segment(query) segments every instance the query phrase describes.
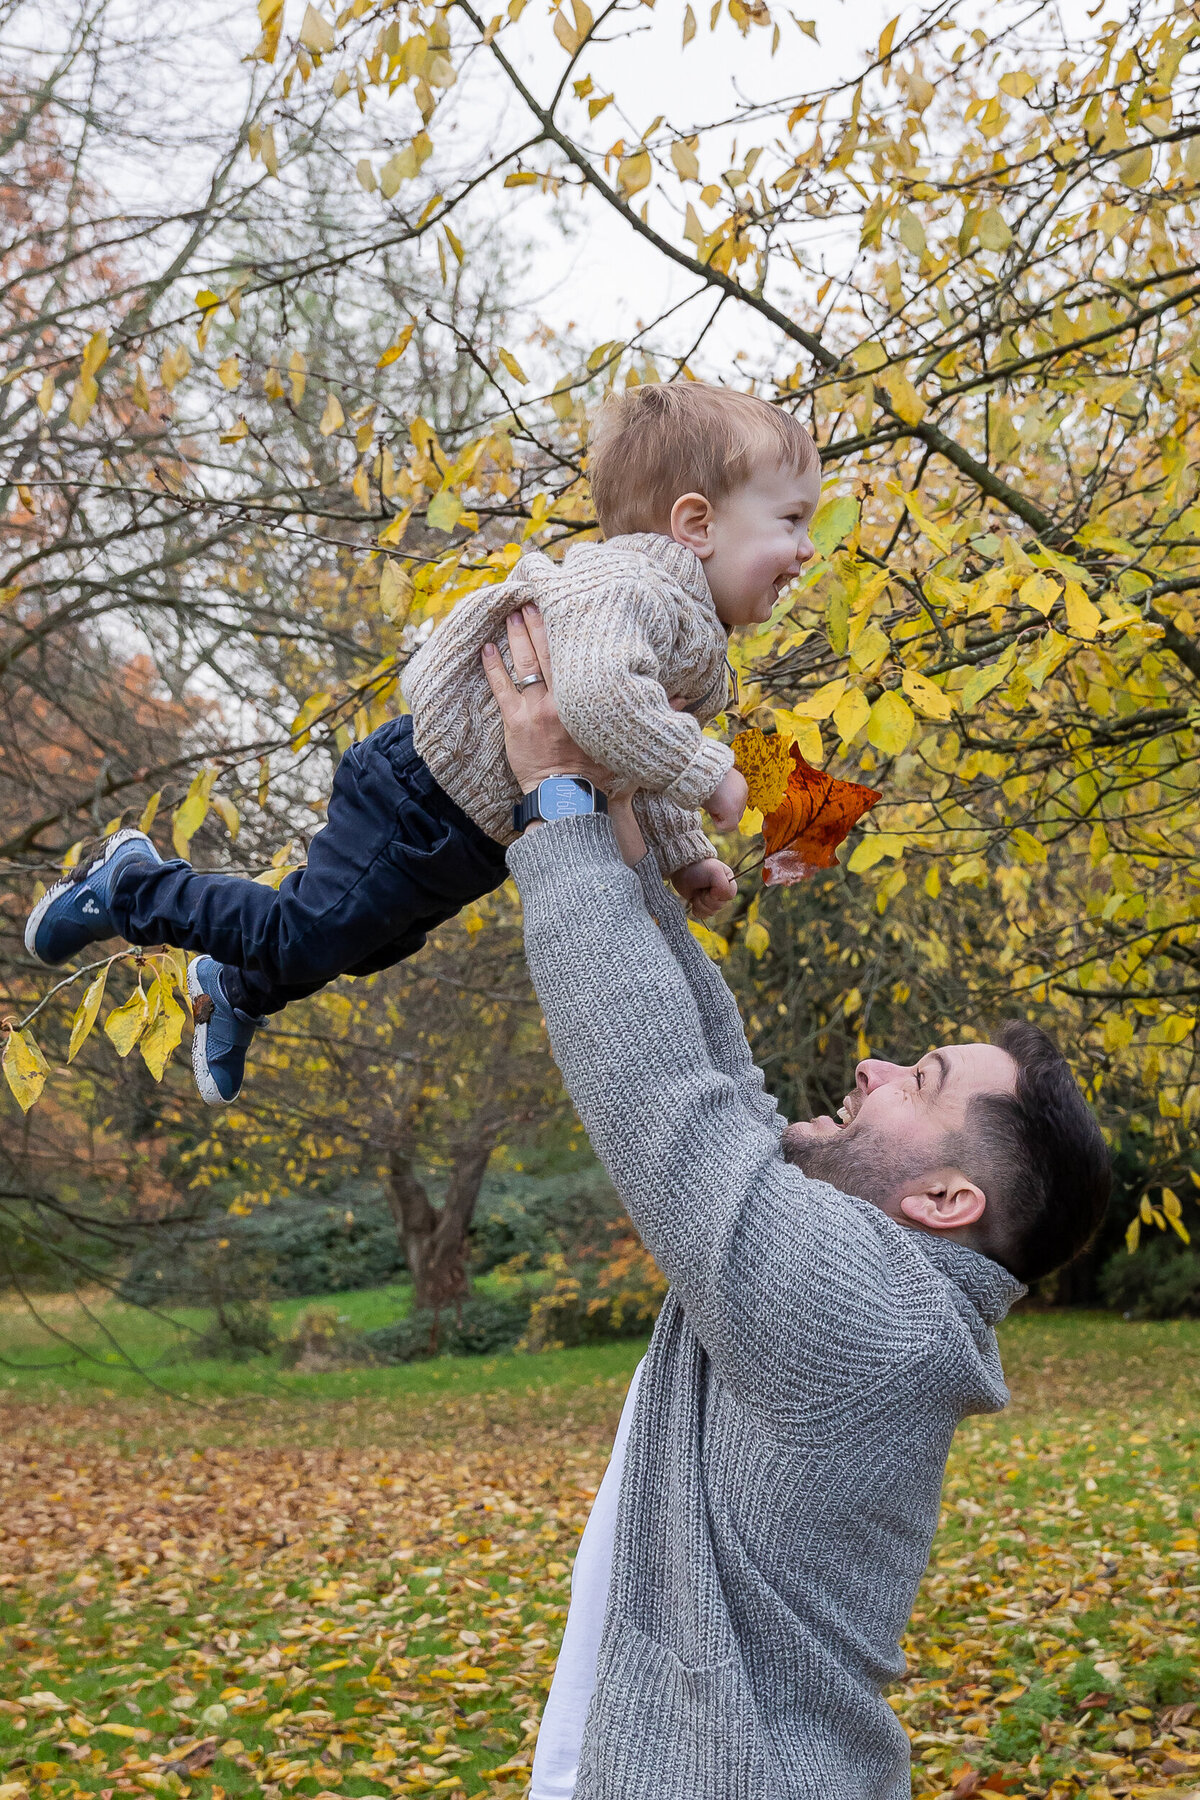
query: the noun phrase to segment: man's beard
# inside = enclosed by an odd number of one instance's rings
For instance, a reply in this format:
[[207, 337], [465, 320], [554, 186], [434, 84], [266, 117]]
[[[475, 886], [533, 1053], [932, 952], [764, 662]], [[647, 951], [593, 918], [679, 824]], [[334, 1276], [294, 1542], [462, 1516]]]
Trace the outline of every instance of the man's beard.
[[883, 1144], [874, 1133], [851, 1125], [831, 1134], [815, 1137], [788, 1129], [781, 1143], [786, 1160], [814, 1179], [821, 1180], [844, 1193], [858, 1197], [890, 1213], [895, 1211], [895, 1200], [911, 1176], [919, 1174], [893, 1143]]

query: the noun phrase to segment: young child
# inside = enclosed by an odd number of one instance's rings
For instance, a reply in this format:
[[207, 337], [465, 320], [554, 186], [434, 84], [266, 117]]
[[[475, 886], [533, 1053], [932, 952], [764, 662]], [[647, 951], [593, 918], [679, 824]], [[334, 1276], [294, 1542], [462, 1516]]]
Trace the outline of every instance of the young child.
[[29, 916], [24, 942], [32, 955], [53, 967], [107, 936], [201, 952], [188, 971], [194, 1016], [193, 1067], [200, 1094], [210, 1105], [233, 1101], [241, 1088], [247, 1048], [263, 1018], [343, 974], [373, 973], [415, 953], [431, 929], [503, 882], [519, 792], [506, 762], [501, 717], [482, 670], [482, 646], [496, 643], [507, 659], [505, 620], [532, 601], [543, 613], [559, 712], [572, 738], [626, 790], [637, 787], [639, 820], [665, 874], [698, 914], [707, 917], [735, 895], [735, 882], [699, 827], [702, 806], [720, 831], [736, 827], [748, 796], [729, 749], [701, 730], [727, 703], [726, 647], [732, 629], [767, 622], [781, 591], [813, 554], [807, 528], [818, 502], [821, 470], [812, 438], [788, 413], [752, 396], [684, 381], [635, 388], [604, 402], [590, 446], [588, 472], [603, 542], [579, 542], [558, 562], [534, 550], [520, 559], [507, 582], [478, 590], [460, 602], [409, 661], [400, 685], [412, 714], [387, 723], [343, 755], [307, 864], [274, 890], [246, 878], [196, 871], [185, 861], [164, 862], [144, 832], [120, 830], [43, 897]]

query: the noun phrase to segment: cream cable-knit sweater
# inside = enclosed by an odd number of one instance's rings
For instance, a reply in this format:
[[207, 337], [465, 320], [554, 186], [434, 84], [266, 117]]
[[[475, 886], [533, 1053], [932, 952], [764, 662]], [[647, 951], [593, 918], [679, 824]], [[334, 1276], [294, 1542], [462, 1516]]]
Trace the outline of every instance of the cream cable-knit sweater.
[[[636, 805], [647, 837], [667, 874], [713, 854], [696, 812], [733, 764], [732, 751], [700, 730], [726, 704], [726, 631], [718, 617], [701, 564], [692, 551], [658, 534], [636, 534], [574, 545], [559, 562], [535, 550], [522, 557], [505, 583], [480, 589], [460, 601], [408, 663], [400, 686], [414, 718], [414, 744], [440, 785], [482, 830], [502, 844], [513, 840], [512, 807], [520, 795], [505, 757], [502, 722], [481, 666], [483, 644], [497, 643], [508, 661], [505, 620], [524, 605], [536, 601], [545, 622], [559, 714], [576, 744], [622, 782], [644, 790]], [[683, 695], [689, 710], [675, 713], [668, 700]]]

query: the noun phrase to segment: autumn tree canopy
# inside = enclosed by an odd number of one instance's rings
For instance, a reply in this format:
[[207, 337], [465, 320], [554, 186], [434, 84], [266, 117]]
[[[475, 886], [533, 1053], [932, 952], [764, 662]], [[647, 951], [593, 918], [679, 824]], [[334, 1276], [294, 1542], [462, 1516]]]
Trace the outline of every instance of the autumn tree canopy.
[[[552, 549], [593, 528], [586, 483], [587, 419], [611, 384], [700, 377], [748, 386], [811, 423], [826, 469], [816, 563], [783, 597], [772, 623], [735, 641], [741, 697], [717, 728], [786, 734], [812, 764], [883, 791], [833, 880], [857, 941], [914, 943], [932, 964], [982, 920], [965, 983], [980, 1019], [998, 1006], [1064, 1022], [1085, 1081], [1140, 1117], [1163, 1181], [1175, 1178], [1200, 1110], [1193, 1044], [1199, 976], [1195, 722], [1200, 692], [1200, 526], [1195, 471], [1199, 418], [1200, 7], [1182, 0], [1099, 6], [917, 4], [878, 24], [866, 49], [819, 43], [831, 26], [761, 0], [707, 6], [448, 4], [261, 0], [227, 117], [203, 122], [205, 187], [170, 217], [113, 220], [102, 186], [31, 178], [33, 156], [71, 162], [79, 63], [98, 55], [90, 13], [51, 81], [10, 72], [3, 92], [20, 234], [5, 286], [3, 655], [14, 667], [66, 630], [148, 643], [167, 691], [211, 700], [182, 761], [90, 780], [7, 846], [20, 904], [88, 831], [135, 818], [157, 792], [179, 844], [240, 818], [254, 868], [302, 855], [296, 824], [332, 755], [382, 718], [416, 636], [474, 585], [501, 578], [527, 543]], [[663, 309], [614, 307], [602, 338], [582, 341], [570, 290], [537, 291], [538, 244], [574, 229], [662, 269]], [[705, 941], [774, 955], [787, 908], [757, 889], [755, 816], [729, 851], [748, 865], [743, 900]], [[827, 1007], [871, 1042], [866, 990], [842, 968]], [[58, 998], [10, 1041], [9, 1068], [53, 1042]], [[28, 1018], [48, 984], [14, 966], [9, 1012]], [[714, 39], [728, 75], [719, 94], [688, 72]], [[45, 1077], [22, 1062], [14, 1085], [24, 1104]], [[655, 113], [642, 102], [644, 57], [655, 57]], [[132, 1023], [153, 1031], [153, 998]]]

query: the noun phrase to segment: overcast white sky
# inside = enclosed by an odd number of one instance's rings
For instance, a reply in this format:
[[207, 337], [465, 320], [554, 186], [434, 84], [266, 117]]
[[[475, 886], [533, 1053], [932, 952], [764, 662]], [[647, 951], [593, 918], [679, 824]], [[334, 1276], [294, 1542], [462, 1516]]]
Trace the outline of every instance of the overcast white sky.
[[[635, 140], [659, 114], [677, 131], [735, 114], [746, 104], [818, 90], [855, 72], [897, 6], [897, 0], [802, 0], [797, 12], [815, 19], [818, 43], [800, 33], [782, 4], [780, 52], [771, 57], [771, 30], [754, 28], [744, 38], [727, 16], [710, 33], [708, 0], [693, 0], [700, 30], [685, 52], [680, 43], [686, 0], [659, 0], [622, 20], [612, 42], [590, 48], [581, 66], [602, 93], [613, 89], [619, 98], [590, 128], [591, 143], [602, 150], [620, 136]], [[107, 75], [132, 133], [126, 158], [109, 172], [115, 191], [130, 208], [166, 195], [172, 207], [203, 185], [221, 142], [240, 116], [249, 83], [268, 72], [243, 60], [260, 35], [255, 0], [197, 0], [184, 12], [171, 0], [114, 0], [125, 46], [110, 58]], [[691, 291], [691, 279], [658, 257], [600, 198], [584, 193], [560, 211], [526, 190], [496, 191], [485, 204], [498, 207], [493, 225], [482, 206], [476, 210], [476, 229], [503, 233], [505, 251], [531, 319], [537, 314], [559, 332], [571, 325], [585, 344], [623, 338]], [[531, 131], [530, 117], [483, 55], [439, 117], [433, 132], [461, 165], [475, 152], [517, 143]], [[501, 40], [539, 98], [548, 100], [565, 67], [565, 53], [552, 36], [543, 0], [532, 0], [519, 24]], [[387, 139], [400, 142], [416, 123], [410, 96], [403, 92], [391, 103], [372, 104], [363, 122], [364, 144], [381, 161]], [[31, 54], [46, 53], [63, 21], [55, 7], [33, 0], [24, 15]], [[1042, 27], [1050, 39], [1055, 18], [1094, 33], [1100, 21], [1087, 21], [1088, 0], [1056, 0]], [[1019, 19], [1022, 0], [968, 0], [958, 18], [969, 25], [973, 9]], [[748, 322], [731, 318], [715, 343], [720, 354], [747, 343]], [[285, 0], [285, 30], [298, 31], [305, 0]], [[901, 7], [898, 38], [923, 9], [912, 2]], [[838, 227], [813, 223], [813, 242], [836, 240]], [[682, 322], [670, 332], [673, 346], [686, 341]], [[653, 202], [658, 221], [666, 224], [665, 201]], [[752, 129], [743, 131], [743, 150], [757, 140]], [[349, 96], [340, 105], [353, 117], [355, 102]], [[139, 115], [144, 109], [146, 131], [138, 137]], [[45, 27], [29, 37], [30, 19]]]

